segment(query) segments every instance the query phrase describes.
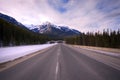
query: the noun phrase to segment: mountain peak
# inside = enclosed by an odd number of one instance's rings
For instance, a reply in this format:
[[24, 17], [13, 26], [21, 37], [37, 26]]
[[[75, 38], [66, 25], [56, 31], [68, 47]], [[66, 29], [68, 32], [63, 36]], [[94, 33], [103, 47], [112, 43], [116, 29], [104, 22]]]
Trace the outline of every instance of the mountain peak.
[[81, 32], [77, 30], [69, 28], [68, 26], [58, 26], [53, 24], [49, 22], [46, 22], [40, 25], [35, 25], [37, 26], [34, 25], [33, 27], [33, 24], [31, 30], [38, 33], [43, 34], [44, 34], [54, 37], [65, 37], [70, 36], [79, 35]]

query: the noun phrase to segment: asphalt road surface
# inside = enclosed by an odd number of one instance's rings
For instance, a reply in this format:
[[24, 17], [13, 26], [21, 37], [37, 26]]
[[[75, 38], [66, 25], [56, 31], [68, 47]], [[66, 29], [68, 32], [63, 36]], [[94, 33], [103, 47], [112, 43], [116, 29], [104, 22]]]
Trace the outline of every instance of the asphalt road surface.
[[1, 72], [0, 73], [0, 80], [120, 80], [120, 58], [113, 57], [108, 55], [101, 54], [87, 50], [84, 49], [71, 47], [67, 45], [63, 44], [58, 44], [50, 48], [44, 52], [37, 55], [18, 64], [5, 70]]

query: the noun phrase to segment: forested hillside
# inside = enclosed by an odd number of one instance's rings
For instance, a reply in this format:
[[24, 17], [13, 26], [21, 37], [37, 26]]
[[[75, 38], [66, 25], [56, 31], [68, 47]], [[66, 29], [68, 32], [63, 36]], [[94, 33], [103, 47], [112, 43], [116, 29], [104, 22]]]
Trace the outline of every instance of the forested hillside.
[[23, 28], [20, 27], [10, 23], [2, 19], [0, 19], [0, 46], [10, 46], [19, 45], [34, 44], [38, 44], [45, 43], [48, 39], [48, 37], [47, 36], [35, 33], [27, 29]]
[[108, 29], [107, 30], [103, 30], [103, 32], [102, 33], [98, 32], [95, 33], [89, 32], [85, 34], [85, 33], [80, 34], [82, 35], [67, 38], [65, 39], [66, 43], [71, 44], [83, 45], [88, 46], [93, 46], [104, 47], [119, 48], [120, 48], [120, 30], [116, 31], [112, 31]]

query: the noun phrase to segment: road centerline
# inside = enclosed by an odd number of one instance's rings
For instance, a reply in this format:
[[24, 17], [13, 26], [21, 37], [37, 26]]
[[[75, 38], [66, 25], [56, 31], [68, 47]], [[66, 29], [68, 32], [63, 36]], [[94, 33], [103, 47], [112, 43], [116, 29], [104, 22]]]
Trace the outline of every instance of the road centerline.
[[58, 80], [59, 66], [59, 61], [60, 51], [61, 51], [59, 46], [57, 53], [57, 60], [55, 73], [56, 75], [55, 76], [55, 80]]

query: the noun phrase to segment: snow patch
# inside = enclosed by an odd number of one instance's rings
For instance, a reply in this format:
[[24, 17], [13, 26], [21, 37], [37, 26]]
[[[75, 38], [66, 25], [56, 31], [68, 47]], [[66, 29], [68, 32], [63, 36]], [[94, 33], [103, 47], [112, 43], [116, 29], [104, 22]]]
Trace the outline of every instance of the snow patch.
[[51, 46], [55, 45], [57, 44], [45, 44], [43, 45], [36, 45], [22, 46], [12, 47], [0, 48], [0, 63], [7, 62], [7, 61], [11, 61], [18, 58], [26, 55], [31, 54], [37, 51], [47, 48]]

